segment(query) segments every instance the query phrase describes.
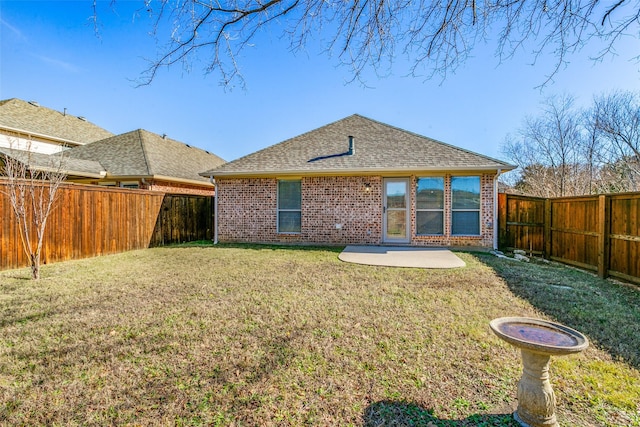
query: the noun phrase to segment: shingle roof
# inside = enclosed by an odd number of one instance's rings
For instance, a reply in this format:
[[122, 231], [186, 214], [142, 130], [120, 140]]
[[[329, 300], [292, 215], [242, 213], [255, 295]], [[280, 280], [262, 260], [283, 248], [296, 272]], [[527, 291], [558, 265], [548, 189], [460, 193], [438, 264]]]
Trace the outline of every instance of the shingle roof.
[[[343, 119], [290, 139], [202, 173], [205, 176], [277, 175], [345, 173], [366, 173], [412, 171], [510, 170], [516, 167], [504, 162], [376, 121], [359, 115], [355, 114]], [[354, 154], [348, 156], [349, 136], [354, 136]]]
[[78, 176], [96, 178], [100, 178], [104, 176], [106, 172], [100, 163], [95, 161], [72, 158], [66, 155], [67, 151], [51, 155], [8, 148], [0, 147], [0, 154], [6, 155], [26, 164], [30, 169], [37, 170], [41, 170], [53, 172], [60, 171], [69, 176]]
[[208, 178], [198, 175], [199, 171], [210, 169], [222, 165], [225, 161], [219, 157], [204, 150], [140, 129], [68, 150], [69, 157], [98, 161], [108, 170], [108, 176], [129, 176], [175, 178], [202, 182], [206, 182]]
[[78, 144], [85, 144], [113, 136], [112, 133], [84, 119], [41, 106], [36, 103], [28, 102], [15, 98], [0, 101], [0, 128], [6, 128], [28, 134], [56, 139], [66, 142], [74, 142]]

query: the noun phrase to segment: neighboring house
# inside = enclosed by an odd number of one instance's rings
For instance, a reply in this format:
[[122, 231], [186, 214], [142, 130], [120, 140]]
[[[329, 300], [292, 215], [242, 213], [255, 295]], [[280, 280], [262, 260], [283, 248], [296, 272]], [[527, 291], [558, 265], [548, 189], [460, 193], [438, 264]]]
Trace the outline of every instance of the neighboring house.
[[100, 179], [106, 176], [106, 172], [100, 163], [94, 161], [70, 158], [64, 154], [65, 152], [54, 154], [45, 154], [34, 152], [9, 148], [0, 147], [0, 170], [2, 172], [6, 156], [26, 165], [29, 170], [34, 171], [45, 171], [55, 173], [62, 173], [66, 175], [66, 180], [71, 181], [75, 179], [84, 179], [89, 178]]
[[216, 210], [216, 241], [315, 244], [396, 244], [493, 247], [496, 243], [497, 176], [515, 166], [357, 115], [356, 114], [200, 174], [215, 179], [217, 191]]
[[75, 178], [70, 180], [76, 182], [130, 188], [137, 188], [174, 193], [209, 195], [214, 195], [214, 186], [210, 179], [200, 175], [196, 172], [217, 167], [225, 163], [223, 159], [204, 150], [140, 129], [67, 150], [65, 154], [71, 160], [81, 160], [98, 162], [106, 171], [106, 175], [98, 179], [92, 178]]
[[145, 189], [173, 193], [207, 195], [215, 195], [214, 186], [209, 179], [201, 176], [196, 172], [220, 166], [225, 160], [204, 150], [143, 130], [137, 130], [117, 136], [79, 117], [40, 106], [35, 102], [26, 102], [16, 98], [0, 101], [0, 159], [7, 155], [27, 164], [34, 170], [63, 170], [67, 175], [67, 181], [82, 183]]
[[64, 149], [79, 146], [113, 136], [112, 133], [88, 121], [82, 117], [78, 117], [44, 107], [33, 101], [29, 102], [13, 98], [0, 101], [0, 148], [9, 148], [21, 150], [27, 150], [35, 153], [50, 154], [59, 152]]

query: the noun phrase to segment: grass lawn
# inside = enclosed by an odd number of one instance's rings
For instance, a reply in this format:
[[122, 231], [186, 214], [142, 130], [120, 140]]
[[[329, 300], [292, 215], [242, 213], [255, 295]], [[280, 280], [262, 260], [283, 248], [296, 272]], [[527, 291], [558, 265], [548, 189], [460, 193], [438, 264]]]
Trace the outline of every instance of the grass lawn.
[[585, 333], [593, 343], [583, 354], [552, 358], [551, 377], [557, 397], [559, 422], [563, 426], [640, 426], [640, 291], [554, 264], [527, 264], [501, 260], [486, 254], [458, 253], [468, 267], [451, 270], [398, 269], [347, 264], [336, 259], [340, 249], [194, 245], [146, 250], [44, 266], [40, 282], [30, 281], [28, 269], [0, 272], [0, 425], [56, 425], [411, 426], [516, 426], [510, 415], [516, 405], [516, 388], [521, 372], [519, 352], [493, 335], [487, 322], [501, 316], [533, 316], [559, 321]]

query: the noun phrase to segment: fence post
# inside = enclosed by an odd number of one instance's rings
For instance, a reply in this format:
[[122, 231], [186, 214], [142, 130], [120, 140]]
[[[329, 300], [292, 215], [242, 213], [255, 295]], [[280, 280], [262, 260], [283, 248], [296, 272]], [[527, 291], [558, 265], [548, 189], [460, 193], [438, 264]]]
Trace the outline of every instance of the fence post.
[[608, 275], [610, 260], [610, 241], [609, 237], [610, 227], [609, 225], [610, 221], [610, 197], [605, 195], [599, 195], [598, 220], [598, 276], [605, 279]]
[[550, 259], [552, 255], [551, 227], [552, 223], [552, 216], [551, 201], [548, 197], [544, 201], [544, 223], [543, 246], [543, 258]]

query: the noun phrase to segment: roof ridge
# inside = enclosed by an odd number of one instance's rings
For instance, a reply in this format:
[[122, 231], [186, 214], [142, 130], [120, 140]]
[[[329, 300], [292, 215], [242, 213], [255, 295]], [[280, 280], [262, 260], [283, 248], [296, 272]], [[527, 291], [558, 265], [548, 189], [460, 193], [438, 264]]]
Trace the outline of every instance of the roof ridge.
[[16, 97], [12, 98], [11, 98], [0, 100], [0, 105], [3, 105], [10, 102], [18, 100], [18, 98], [14, 98]]
[[72, 114], [66, 111], [68, 109], [64, 107], [64, 111], [60, 111], [54, 108], [49, 107], [45, 106], [34, 100], [28, 101], [19, 98], [13, 97], [15, 98], [4, 99], [6, 100], [0, 100], [0, 105], [10, 102], [27, 105], [36, 108], [49, 111], [55, 113], [59, 114], [63, 117], [68, 117], [78, 119], [84, 122], [100, 128], [112, 134], [112, 132], [97, 125], [85, 117]]
[[74, 145], [83, 145], [113, 135], [112, 132], [83, 117], [68, 113], [66, 108], [62, 111], [42, 105], [34, 101], [25, 101], [16, 97], [0, 101], [0, 108], [2, 112], [0, 119], [0, 127], [21, 134], [45, 138], [60, 145], [70, 143]]
[[[353, 114], [344, 118], [306, 132], [202, 173], [211, 175], [274, 174], [293, 173], [297, 174], [314, 173], [361, 173], [410, 171], [422, 171], [509, 170], [515, 167], [506, 162], [463, 148], [357, 114]], [[346, 146], [341, 139], [351, 135], [355, 136], [358, 148], [352, 156], [331, 155], [331, 153], [341, 153]]]
[[[166, 143], [171, 143], [177, 146], [181, 147], [185, 147], [196, 150], [204, 154], [215, 157], [226, 163], [226, 161], [218, 155], [207, 150], [194, 145], [189, 144], [169, 137], [165, 134], [161, 135], [157, 133], [141, 128], [137, 130], [145, 134], [150, 138], [158, 140], [160, 139]], [[148, 142], [153, 142], [149, 138]], [[146, 152], [149, 153], [149, 151]]]
[[153, 175], [151, 168], [147, 151], [146, 143], [146, 139], [144, 137], [144, 133], [149, 133], [149, 132], [143, 129], [140, 128], [133, 132], [137, 132], [139, 136], [140, 145], [141, 147], [147, 172], [149, 175]]
[[318, 127], [313, 129], [291, 137], [284, 140], [276, 143], [254, 152], [250, 153], [226, 163], [233, 163], [241, 160], [247, 157], [257, 155], [262, 152], [266, 150], [270, 149], [276, 146], [280, 146], [292, 140], [297, 139], [306, 135], [320, 130], [352, 117], [358, 116], [366, 119], [367, 118], [358, 114], [355, 113], [351, 115], [334, 121], [324, 125]]

